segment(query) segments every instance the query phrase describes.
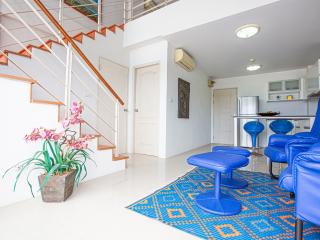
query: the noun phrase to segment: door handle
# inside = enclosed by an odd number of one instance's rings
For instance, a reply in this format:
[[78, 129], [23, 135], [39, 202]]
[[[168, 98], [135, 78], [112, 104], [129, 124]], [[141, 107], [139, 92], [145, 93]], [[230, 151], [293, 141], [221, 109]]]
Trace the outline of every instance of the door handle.
[[138, 112], [139, 110], [137, 108], [133, 111]]

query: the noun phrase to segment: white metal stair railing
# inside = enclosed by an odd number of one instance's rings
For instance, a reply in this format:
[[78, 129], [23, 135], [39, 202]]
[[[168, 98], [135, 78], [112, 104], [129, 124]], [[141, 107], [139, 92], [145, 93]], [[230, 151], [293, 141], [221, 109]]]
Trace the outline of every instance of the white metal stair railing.
[[134, 20], [147, 14], [157, 10], [177, 1], [179, 0], [125, 0], [124, 3], [124, 22], [126, 23], [130, 21]]
[[[9, 4], [7, 0], [2, 0], [3, 3], [10, 11], [35, 37], [45, 48], [51, 55], [52, 60], [56, 65], [57, 69], [53, 69], [45, 60], [30, 51], [7, 27], [0, 23], [0, 28], [7, 34], [32, 57], [32, 61], [35, 61], [39, 69], [35, 70], [26, 67], [14, 58], [8, 55], [7, 58], [11, 62], [19, 69], [32, 79], [38, 80], [38, 84], [51, 98], [64, 103], [64, 109], [65, 117], [68, 116], [70, 106], [72, 101], [81, 101], [84, 105], [86, 109], [84, 118], [91, 130], [100, 136], [99, 141], [102, 144], [119, 146], [119, 113], [121, 106], [118, 99], [113, 95], [97, 77], [91, 68], [86, 65], [87, 64], [78, 54], [71, 45], [64, 42], [58, 30], [54, 29], [51, 24], [46, 21], [39, 10], [27, 0], [22, 0], [29, 8], [41, 21], [53, 35], [58, 39], [65, 51], [65, 56], [62, 56], [47, 45], [44, 41], [26, 20], [22, 18], [18, 12]], [[34, 78], [37, 71], [41, 70], [49, 74], [44, 78], [38, 79]], [[115, 157], [119, 155], [117, 147], [114, 152]], [[55, 84], [49, 81], [46, 79], [54, 80]], [[6, 53], [2, 50], [0, 50], [1, 55]]]

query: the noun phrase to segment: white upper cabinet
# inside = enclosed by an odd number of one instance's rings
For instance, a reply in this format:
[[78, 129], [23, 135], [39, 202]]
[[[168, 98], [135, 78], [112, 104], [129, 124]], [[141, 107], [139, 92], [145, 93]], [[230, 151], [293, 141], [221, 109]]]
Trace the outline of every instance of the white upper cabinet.
[[304, 88], [303, 87], [302, 79], [288, 79], [290, 80], [273, 81], [268, 83], [268, 101], [286, 101], [297, 100], [301, 100], [303, 95], [302, 93]]
[[307, 67], [306, 80], [307, 95], [308, 95], [320, 89], [320, 60], [317, 60], [315, 64]]

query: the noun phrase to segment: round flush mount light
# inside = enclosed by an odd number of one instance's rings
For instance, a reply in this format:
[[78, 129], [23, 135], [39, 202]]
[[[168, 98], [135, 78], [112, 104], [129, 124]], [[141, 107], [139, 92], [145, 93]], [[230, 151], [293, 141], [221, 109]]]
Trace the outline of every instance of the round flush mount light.
[[252, 37], [258, 33], [259, 33], [260, 29], [259, 25], [255, 24], [247, 24], [249, 25], [245, 25], [238, 28], [235, 32], [238, 38], [247, 39]]
[[260, 69], [261, 69], [261, 65], [256, 63], [255, 64], [255, 59], [250, 59], [250, 61], [251, 63], [246, 67], [247, 71], [256, 71]]

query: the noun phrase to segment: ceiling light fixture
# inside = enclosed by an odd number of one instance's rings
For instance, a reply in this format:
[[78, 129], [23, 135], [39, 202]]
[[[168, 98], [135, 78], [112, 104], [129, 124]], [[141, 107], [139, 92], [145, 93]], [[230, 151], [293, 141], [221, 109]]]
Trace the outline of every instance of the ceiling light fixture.
[[256, 64], [255, 61], [255, 59], [250, 59], [250, 61], [251, 63], [246, 67], [247, 71], [256, 71], [260, 69], [261, 69], [261, 65], [260, 64]]
[[249, 25], [245, 25], [238, 28], [235, 32], [238, 38], [247, 39], [252, 37], [258, 33], [259, 33], [260, 29], [259, 25], [255, 24], [247, 24]]

